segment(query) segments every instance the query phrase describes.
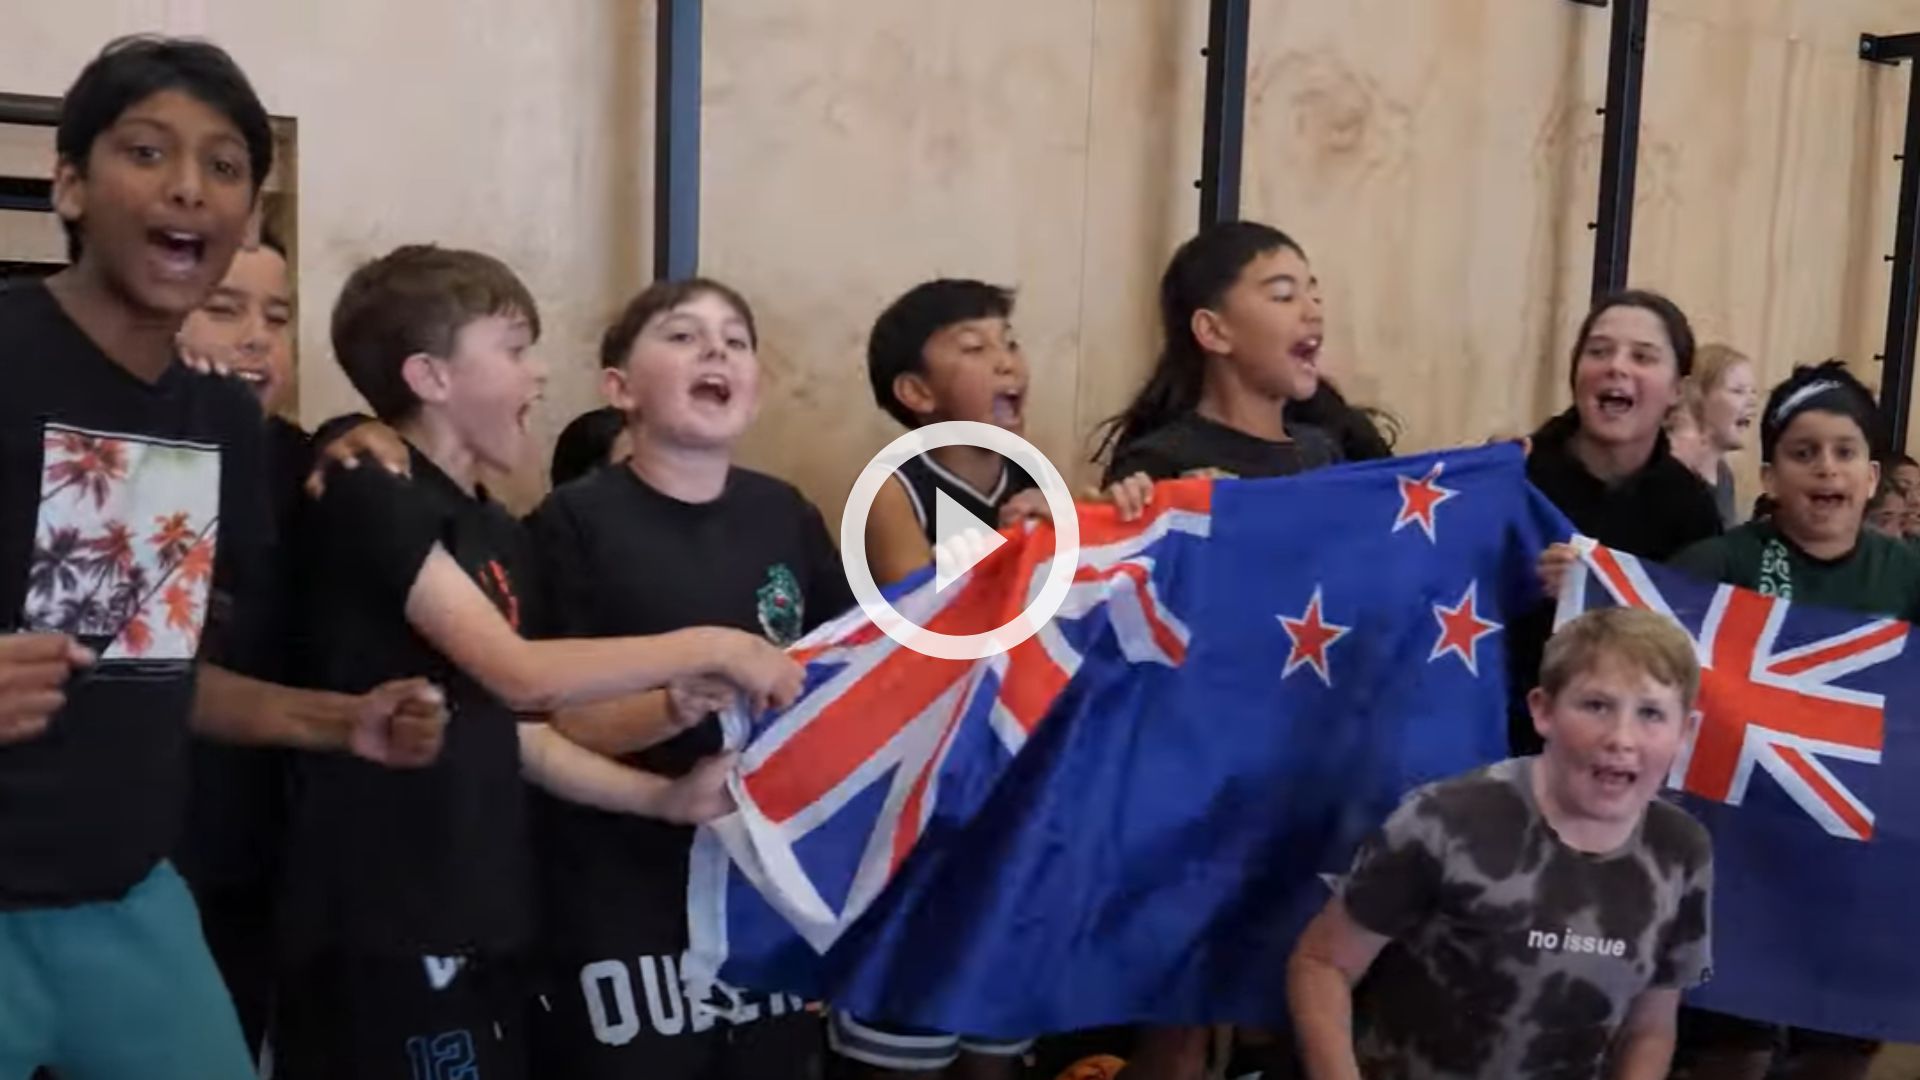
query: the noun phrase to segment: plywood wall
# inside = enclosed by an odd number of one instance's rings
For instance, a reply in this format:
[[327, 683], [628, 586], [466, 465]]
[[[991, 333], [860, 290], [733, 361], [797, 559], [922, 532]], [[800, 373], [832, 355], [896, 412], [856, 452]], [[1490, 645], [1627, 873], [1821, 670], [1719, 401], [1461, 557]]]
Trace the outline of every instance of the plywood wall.
[[[760, 310], [770, 391], [746, 459], [797, 480], [835, 520], [847, 485], [867, 456], [897, 431], [872, 405], [862, 369], [864, 335], [885, 300], [930, 275], [976, 275], [1020, 288], [1019, 323], [1035, 368], [1030, 435], [1079, 481], [1092, 427], [1126, 400], [1156, 350], [1152, 289], [1163, 261], [1195, 222], [1206, 0], [715, 0], [706, 4], [702, 251], [705, 269], [742, 287]], [[1562, 404], [1568, 340], [1587, 302], [1609, 12], [1563, 0], [1257, 0], [1252, 20], [1244, 210], [1296, 234], [1327, 286], [1330, 368], [1354, 395], [1400, 414], [1412, 449], [1525, 429]], [[0, 89], [56, 94], [108, 36], [141, 28], [208, 34], [234, 49], [274, 110], [300, 120], [303, 410], [311, 421], [357, 403], [327, 355], [324, 312], [351, 266], [398, 243], [421, 240], [486, 247], [519, 267], [545, 305], [555, 377], [540, 422], [547, 433], [596, 400], [593, 344], [601, 324], [649, 273], [653, 5], [643, 0], [526, 0], [300, 3], [290, 0], [74, 0], [10, 9], [0, 41]], [[1676, 295], [1708, 339], [1725, 339], [1759, 356], [1767, 380], [1806, 360], [1844, 354], [1876, 378], [1907, 72], [1857, 60], [1858, 33], [1920, 30], [1920, 0], [1653, 0], [1632, 277]], [[539, 469], [506, 485], [517, 504], [539, 494]]]

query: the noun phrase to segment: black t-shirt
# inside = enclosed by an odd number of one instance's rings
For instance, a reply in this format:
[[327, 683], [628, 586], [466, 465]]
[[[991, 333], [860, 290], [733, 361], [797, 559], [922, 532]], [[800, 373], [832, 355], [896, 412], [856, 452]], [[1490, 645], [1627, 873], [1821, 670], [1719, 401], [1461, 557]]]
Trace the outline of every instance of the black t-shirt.
[[[272, 886], [286, 838], [288, 751], [277, 748], [231, 745], [197, 739], [190, 755], [192, 781], [181, 843], [173, 858], [197, 894], [243, 889], [264, 896]], [[268, 560], [257, 602], [259, 617], [248, 621], [259, 628], [246, 642], [228, 642], [229, 654], [209, 659], [258, 678], [285, 683], [291, 678], [290, 624], [295, 572], [287, 548], [312, 456], [306, 432], [276, 415], [267, 418], [264, 445], [275, 543], [263, 555]]]
[[21, 282], [0, 290], [0, 523], [0, 629], [69, 631], [100, 653], [100, 662], [71, 679], [67, 703], [43, 737], [0, 748], [0, 909], [63, 905], [120, 897], [176, 847], [188, 779], [188, 735], [196, 656], [219, 641], [247, 639], [257, 575], [270, 540], [261, 446], [263, 427], [258, 405], [240, 384], [172, 366], [150, 385], [111, 361], [66, 314], [44, 284]]
[[331, 472], [324, 497], [303, 507], [296, 548], [306, 580], [299, 613], [302, 681], [316, 687], [359, 694], [391, 679], [424, 675], [444, 689], [451, 718], [438, 762], [424, 769], [392, 770], [342, 754], [298, 756], [282, 923], [288, 949], [296, 957], [328, 950], [395, 955], [507, 952], [526, 946], [531, 932], [531, 863], [525, 789], [520, 773], [517, 714], [417, 635], [404, 615], [407, 595], [437, 543], [471, 575], [510, 623], [529, 635], [536, 625], [539, 592], [526, 536], [519, 523], [482, 493], [470, 497], [416, 449], [410, 482], [373, 467]]
[[1278, 442], [1250, 435], [1191, 412], [1117, 449], [1108, 467], [1103, 484], [1110, 484], [1141, 471], [1154, 480], [1174, 479], [1199, 470], [1217, 470], [1238, 478], [1253, 479], [1289, 476], [1341, 461], [1339, 448], [1325, 432], [1308, 424], [1288, 424], [1289, 441]]
[[990, 491], [982, 493], [961, 477], [940, 465], [929, 453], [904, 462], [895, 475], [905, 488], [919, 523], [930, 544], [935, 540], [937, 493], [944, 492], [964, 510], [989, 523], [997, 522], [1000, 509], [1012, 496], [1036, 486], [1034, 479], [1016, 463], [1004, 460], [998, 481]]
[[[1534, 434], [1527, 469], [1528, 479], [1584, 534], [1609, 547], [1662, 563], [1691, 545], [1722, 533], [1721, 519], [1712, 488], [1672, 455], [1665, 435], [1659, 436], [1647, 466], [1618, 484], [1609, 485], [1594, 477], [1573, 453], [1570, 441], [1578, 429], [1577, 413], [1570, 410], [1550, 420]], [[1551, 600], [1514, 619], [1508, 630], [1510, 665], [1510, 744], [1516, 754], [1534, 754], [1541, 746], [1524, 701], [1526, 694], [1536, 683], [1545, 643], [1552, 630]]]
[[[625, 467], [599, 469], [553, 492], [528, 521], [551, 597], [552, 630], [559, 635], [596, 637], [656, 634], [702, 625], [731, 627], [763, 635], [777, 644], [788, 644], [854, 604], [839, 555], [817, 509], [797, 490], [780, 480], [738, 467], [730, 472], [722, 495], [711, 503], [687, 504], [656, 491]], [[557, 954], [566, 958], [613, 956], [677, 956], [685, 949], [687, 868], [692, 828], [565, 803], [542, 795], [537, 800], [547, 939]], [[676, 777], [721, 747], [719, 725], [712, 720], [628, 759], [630, 765]]]

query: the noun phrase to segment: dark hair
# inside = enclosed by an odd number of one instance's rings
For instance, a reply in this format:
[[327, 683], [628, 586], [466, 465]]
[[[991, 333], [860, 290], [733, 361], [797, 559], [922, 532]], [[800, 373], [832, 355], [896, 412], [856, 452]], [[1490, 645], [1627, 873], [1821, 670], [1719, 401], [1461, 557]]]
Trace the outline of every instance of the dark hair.
[[867, 354], [869, 379], [876, 404], [909, 429], [922, 423], [895, 395], [894, 384], [900, 375], [924, 372], [926, 343], [940, 331], [955, 324], [985, 318], [1010, 318], [1014, 307], [1014, 293], [1012, 289], [972, 279], [938, 279], [915, 286], [889, 304], [876, 320], [869, 336]]
[[1756, 521], [1765, 521], [1772, 517], [1777, 507], [1777, 501], [1771, 496], [1763, 493], [1756, 496], [1752, 507], [1751, 518]]
[[1393, 448], [1404, 428], [1400, 419], [1389, 411], [1373, 406], [1355, 406], [1349, 403], [1330, 378], [1322, 375], [1312, 397], [1304, 401], [1288, 401], [1282, 410], [1286, 425], [1303, 424], [1318, 427], [1330, 434], [1342, 450], [1342, 461], [1374, 460], [1393, 456]]
[[1893, 460], [1894, 467], [1907, 466], [1920, 467], [1920, 462], [1910, 455], [1903, 453]]
[[1207, 360], [1191, 330], [1194, 312], [1218, 305], [1248, 264], [1261, 256], [1286, 248], [1305, 258], [1304, 250], [1286, 234], [1270, 226], [1250, 221], [1234, 221], [1209, 226], [1187, 241], [1174, 253], [1160, 282], [1159, 299], [1164, 344], [1153, 372], [1125, 410], [1105, 421], [1096, 436], [1095, 461], [1108, 460], [1114, 452], [1195, 408], [1199, 402]]
[[[228, 118], [239, 131], [247, 146], [253, 190], [257, 194], [271, 170], [275, 150], [268, 114], [245, 75], [227, 52], [210, 42], [145, 34], [122, 37], [107, 44], [98, 56], [84, 68], [63, 99], [56, 139], [57, 158], [86, 175], [93, 145], [130, 107], [165, 90], [181, 90]], [[78, 223], [63, 220], [71, 260], [78, 261], [82, 245]]]
[[1638, 308], [1654, 314], [1662, 323], [1676, 358], [1679, 377], [1683, 379], [1691, 374], [1696, 347], [1696, 340], [1689, 320], [1680, 307], [1666, 296], [1649, 290], [1631, 289], [1609, 294], [1595, 303], [1583, 321], [1574, 342], [1569, 373], [1570, 383], [1574, 380], [1585, 344], [1599, 318], [1612, 309], [1620, 307]]
[[283, 261], [291, 263], [291, 258], [288, 248], [276, 232], [272, 231], [271, 227], [263, 224], [261, 228], [258, 240], [258, 247], [272, 251], [279, 255]]
[[332, 315], [331, 336], [336, 355], [354, 387], [382, 420], [392, 422], [407, 417], [421, 404], [402, 374], [406, 361], [417, 353], [446, 358], [453, 354], [459, 331], [467, 324], [490, 315], [518, 315], [526, 318], [536, 340], [542, 330], [537, 306], [523, 282], [503, 262], [482, 253], [411, 244], [356, 269], [344, 285]]
[[599, 357], [603, 368], [616, 368], [625, 365], [635, 341], [651, 320], [662, 313], [671, 311], [702, 295], [715, 295], [733, 307], [746, 324], [750, 340], [757, 349], [758, 342], [757, 327], [752, 309], [742, 295], [727, 285], [708, 278], [695, 277], [680, 280], [655, 282], [632, 299], [603, 335]]
[[1848, 368], [1843, 360], [1832, 359], [1817, 365], [1798, 365], [1788, 378], [1772, 389], [1760, 419], [1762, 462], [1771, 463], [1780, 438], [1793, 419], [1810, 409], [1848, 417], [1858, 426], [1874, 461], [1884, 457], [1884, 438], [1877, 405], [1872, 394]]
[[551, 485], [557, 488], [607, 463], [616, 439], [626, 426], [626, 417], [618, 408], [608, 406], [581, 413], [560, 432], [554, 448], [550, 470]]

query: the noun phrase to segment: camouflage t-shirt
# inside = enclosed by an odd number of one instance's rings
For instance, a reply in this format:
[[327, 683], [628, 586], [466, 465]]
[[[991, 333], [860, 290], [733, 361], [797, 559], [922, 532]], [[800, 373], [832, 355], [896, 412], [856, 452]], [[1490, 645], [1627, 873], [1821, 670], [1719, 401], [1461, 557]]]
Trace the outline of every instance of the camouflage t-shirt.
[[1609, 1047], [1634, 997], [1651, 988], [1689, 988], [1705, 980], [1709, 969], [1710, 845], [1705, 829], [1679, 809], [1656, 799], [1629, 842], [1613, 852], [1592, 856], [1563, 844], [1538, 809], [1530, 785], [1535, 758], [1519, 758], [1418, 789], [1362, 848], [1341, 890], [1346, 909], [1361, 926], [1396, 940], [1381, 952], [1356, 1001], [1356, 1046], [1365, 1076], [1400, 1078], [1576, 1078], [1601, 1075]]

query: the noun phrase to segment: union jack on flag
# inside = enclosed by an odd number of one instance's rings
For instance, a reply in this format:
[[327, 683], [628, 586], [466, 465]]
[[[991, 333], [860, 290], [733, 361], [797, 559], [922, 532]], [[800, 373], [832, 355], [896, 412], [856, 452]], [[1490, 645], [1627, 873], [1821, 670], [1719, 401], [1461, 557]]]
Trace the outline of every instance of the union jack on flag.
[[1583, 541], [1581, 559], [1563, 587], [1558, 614], [1562, 622], [1592, 607], [1628, 605], [1667, 614], [1693, 638], [1702, 667], [1699, 728], [1670, 773], [1671, 796], [1709, 829], [1714, 851], [1713, 979], [1688, 997], [1692, 1005], [1758, 1020], [1862, 1037], [1910, 1041], [1920, 1037], [1920, 982], [1911, 977], [1914, 935], [1911, 898], [1920, 891], [1920, 653], [1909, 645], [1911, 626], [1901, 620], [1829, 610], [1706, 581]]
[[1782, 633], [1791, 606], [1788, 601], [1723, 584], [1716, 587], [1696, 626], [1679, 619], [1651, 572], [1636, 557], [1588, 543], [1565, 591], [1558, 620], [1562, 623], [1590, 607], [1587, 577], [1591, 575], [1616, 604], [1651, 610], [1679, 621], [1695, 641], [1702, 670], [1699, 726], [1672, 769], [1670, 785], [1702, 798], [1736, 806], [1744, 803], [1756, 765], [1770, 775], [1801, 808], [1832, 835], [1864, 841], [1872, 838], [1875, 812], [1822, 761], [1829, 758], [1878, 765], [1883, 755], [1886, 699], [1880, 694], [1835, 684], [1840, 680], [1901, 656], [1907, 643], [1908, 623], [1891, 619], [1867, 619], [1827, 635], [1783, 646]]
[[[965, 789], [942, 783], [942, 767], [958, 744], [988, 740], [1002, 768], [1022, 747], [1082, 663], [1086, 638], [1109, 626], [1129, 662], [1177, 667], [1185, 658], [1190, 632], [1162, 602], [1152, 576], [1155, 549], [1172, 533], [1203, 539], [1209, 530], [1211, 487], [1202, 481], [1167, 486], [1142, 521], [1124, 525], [1109, 517], [1082, 522], [1083, 540], [1075, 575], [1059, 614], [1021, 644], [983, 660], [940, 659], [900, 647], [857, 609], [819, 628], [792, 651], [809, 669], [809, 685], [800, 703], [753, 733], [734, 717], [729, 741], [747, 744], [733, 789], [740, 812], [715, 831], [750, 879], [763, 886], [810, 945], [824, 952], [870, 906], [936, 818], [970, 818], [999, 772], [970, 770]], [[955, 587], [943, 592], [919, 581], [893, 602], [908, 620], [939, 633], [968, 634], [1006, 624], [1038, 593], [1052, 560], [1051, 529], [1043, 527], [993, 553]], [[851, 877], [837, 888], [804, 870], [796, 849], [856, 798], [878, 787], [886, 792]]]

